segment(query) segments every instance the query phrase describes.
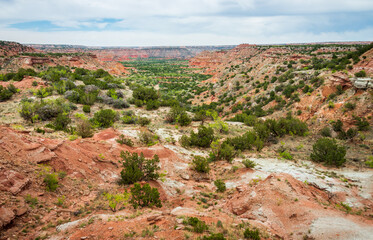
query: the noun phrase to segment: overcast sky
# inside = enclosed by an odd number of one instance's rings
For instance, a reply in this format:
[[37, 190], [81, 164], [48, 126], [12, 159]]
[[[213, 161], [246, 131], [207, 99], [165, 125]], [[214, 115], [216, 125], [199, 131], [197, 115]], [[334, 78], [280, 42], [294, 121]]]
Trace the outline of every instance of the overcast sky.
[[16, 41], [22, 43], [42, 43], [65, 44], [96, 46], [165, 46], [188, 45], [227, 45], [244, 43], [261, 44], [313, 42], [328, 41], [373, 41], [373, 0], [0, 0], [0, 40]]

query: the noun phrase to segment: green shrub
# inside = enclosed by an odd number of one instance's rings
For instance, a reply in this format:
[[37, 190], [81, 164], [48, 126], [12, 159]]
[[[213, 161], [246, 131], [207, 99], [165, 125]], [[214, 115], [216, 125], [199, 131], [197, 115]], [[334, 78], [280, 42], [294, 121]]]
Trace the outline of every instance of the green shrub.
[[26, 101], [21, 103], [21, 108], [19, 112], [21, 117], [27, 121], [29, 121], [33, 123], [36, 120], [35, 117], [39, 118], [38, 117], [36, 113], [36, 108], [35, 104]]
[[355, 120], [355, 124], [358, 128], [359, 131], [368, 131], [370, 129], [370, 125], [368, 121], [364, 118], [362, 118], [355, 116], [354, 119]]
[[332, 123], [333, 130], [337, 132], [339, 132], [343, 130], [343, 122], [341, 120], [337, 120], [337, 121]]
[[36, 103], [34, 103], [36, 115], [37, 114], [41, 120], [46, 121], [52, 119], [56, 117], [60, 114], [64, 112], [63, 109], [58, 107], [54, 104], [47, 104], [44, 102], [40, 104]]
[[54, 192], [58, 187], [58, 175], [55, 173], [48, 173], [44, 175], [44, 180], [43, 180], [46, 185], [46, 187], [47, 191], [51, 191]]
[[37, 81], [33, 81], [32, 84], [32, 86], [38, 86], [38, 82]]
[[344, 104], [345, 109], [350, 111], [355, 109], [356, 107], [356, 103], [352, 103], [348, 102], [349, 103], [345, 103], [345, 106]]
[[217, 188], [217, 192], [224, 192], [226, 190], [226, 186], [224, 181], [220, 179], [217, 180], [216, 181], [215, 179], [214, 184]]
[[18, 89], [12, 84], [11, 84], [7, 86], [7, 89], [14, 94], [18, 92], [20, 90]]
[[145, 104], [144, 103], [142, 100], [136, 99], [135, 98], [134, 103], [136, 106], [137, 107], [141, 107]]
[[135, 124], [137, 121], [137, 117], [135, 115], [132, 110], [127, 111], [123, 112], [124, 116], [120, 119], [122, 120], [124, 124]]
[[247, 132], [241, 136], [238, 136], [233, 138], [229, 138], [225, 141], [228, 143], [233, 146], [236, 150], [240, 150], [242, 151], [247, 150], [251, 150], [255, 144], [256, 139], [258, 139], [259, 138], [255, 132], [253, 131], [249, 131]]
[[27, 194], [24, 199], [25, 199], [25, 202], [29, 204], [31, 208], [34, 208], [36, 205], [37, 207], [38, 201], [37, 197], [33, 198], [30, 194]]
[[200, 110], [194, 114], [193, 120], [196, 121], [201, 121], [201, 125], [205, 124], [204, 123], [209, 117], [206, 112], [206, 110]]
[[156, 100], [160, 97], [159, 96], [155, 89], [150, 87], [136, 86], [135, 90], [134, 88], [133, 91], [133, 97], [134, 99], [143, 101]]
[[335, 166], [339, 167], [345, 163], [346, 159], [345, 160], [346, 151], [345, 147], [341, 146], [337, 144], [335, 139], [326, 138], [322, 138], [317, 140], [317, 141], [313, 146], [313, 151], [310, 156], [313, 161], [323, 163], [327, 165]]
[[92, 120], [98, 127], [107, 128], [112, 126], [115, 121], [117, 117], [117, 112], [110, 109], [104, 109], [95, 113], [93, 118]]
[[226, 240], [226, 239], [222, 233], [210, 233], [210, 235], [208, 236], [203, 236], [202, 240]]
[[357, 137], [358, 132], [359, 131], [355, 128], [351, 128], [347, 130], [346, 134], [346, 138], [349, 139], [353, 139], [356, 135]]
[[225, 160], [229, 162], [231, 162], [233, 159], [236, 153], [234, 147], [229, 144], [228, 141], [224, 141], [221, 145], [219, 141], [215, 141], [211, 143], [212, 152], [210, 154], [210, 160], [213, 161]]
[[365, 71], [363, 70], [360, 71], [355, 73], [354, 75], [357, 77], [366, 77], [367, 75]]
[[112, 104], [112, 106], [116, 109], [118, 109], [129, 108], [130, 106], [127, 102], [121, 99], [115, 99]]
[[336, 106], [335, 105], [333, 101], [329, 101], [328, 103], [328, 107], [332, 109]]
[[38, 119], [44, 121], [52, 119], [63, 113], [68, 113], [70, 110], [70, 106], [60, 99], [56, 99], [56, 100], [45, 101], [40, 103], [34, 102], [25, 101], [21, 101], [21, 107], [20, 114], [23, 119], [33, 122]]
[[76, 128], [77, 135], [81, 136], [82, 138], [86, 138], [94, 136], [93, 135], [93, 129], [91, 124], [90, 121], [89, 121], [85, 119], [82, 119], [78, 121]]
[[67, 125], [71, 123], [71, 119], [69, 118], [68, 114], [64, 113], [60, 113], [53, 122], [54, 129], [58, 131], [63, 130], [63, 131], [67, 130]]
[[50, 95], [51, 95], [53, 90], [52, 91], [48, 88], [41, 88], [37, 89], [34, 93], [34, 95], [38, 97], [42, 102], [42, 99]]
[[293, 160], [293, 156], [286, 150], [282, 152], [281, 151], [280, 156], [283, 158], [289, 160]]
[[60, 207], [63, 207], [64, 205], [64, 203], [66, 198], [63, 194], [63, 196], [57, 198], [57, 202], [55, 204]]
[[191, 132], [190, 139], [190, 145], [193, 146], [201, 147], [205, 148], [210, 147], [210, 145], [212, 142], [214, 138], [214, 132], [212, 128], [210, 127], [200, 126], [197, 133], [194, 133], [194, 131]]
[[258, 229], [254, 230], [250, 230], [248, 227], [244, 232], [244, 238], [247, 239], [256, 240], [258, 240], [262, 239], [260, 237], [260, 233]]
[[145, 159], [141, 152], [140, 156], [136, 153], [131, 154], [127, 151], [125, 152], [121, 151], [122, 164], [124, 169], [121, 172], [121, 184], [131, 184], [139, 181], [146, 180], [144, 181], [151, 180], [155, 180], [159, 178], [158, 170], [161, 169], [156, 165], [159, 163], [159, 159], [157, 155], [154, 155], [153, 159]]
[[208, 227], [204, 221], [200, 220], [196, 217], [188, 217], [187, 219], [183, 221], [184, 226], [185, 225], [188, 225], [194, 227], [190, 230], [197, 233], [203, 233], [203, 232], [208, 230]]
[[0, 84], [0, 102], [2, 102], [10, 99], [13, 95], [13, 93], [7, 89], [2, 87]]
[[371, 168], [373, 168], [373, 156], [370, 156], [366, 162], [365, 160], [365, 165]]
[[124, 124], [135, 124], [137, 120], [136, 116], [128, 116], [126, 115], [122, 117], [121, 120], [122, 120]]
[[254, 126], [258, 121], [257, 117], [254, 115], [248, 115], [245, 113], [241, 113], [243, 114], [236, 114], [234, 118], [230, 119], [230, 121], [236, 121], [245, 123], [245, 125], [252, 126]]
[[344, 130], [340, 130], [342, 131], [338, 132], [337, 138], [341, 140], [346, 140], [347, 139], [347, 135], [345, 131]]
[[178, 123], [179, 124], [182, 126], [186, 126], [190, 124], [192, 120], [191, 119], [186, 112], [185, 109], [179, 106], [176, 105], [172, 107], [169, 112], [166, 116], [166, 122], [174, 124]]
[[83, 105], [83, 110], [82, 108], [83, 112], [88, 113], [92, 112], [91, 111], [91, 107], [88, 105]]
[[184, 113], [180, 114], [177, 119], [177, 123], [181, 124], [179, 125], [182, 126], [188, 126], [192, 121], [188, 114], [185, 111]]
[[[289, 115], [285, 118], [281, 118], [279, 119], [277, 124], [275, 124], [276, 126], [275, 130], [271, 129], [271, 133], [275, 135], [276, 136], [282, 136], [285, 134], [295, 135], [299, 136], [303, 136], [308, 132], [308, 128], [306, 123], [296, 118], [294, 118], [290, 115]], [[266, 120], [266, 123], [268, 127], [269, 125], [269, 120]]]
[[329, 127], [325, 127], [320, 130], [320, 135], [324, 137], [331, 137], [332, 133], [331, 134], [331, 129]]
[[242, 161], [243, 165], [247, 168], [254, 168], [256, 165], [257, 164], [253, 161], [248, 159], [246, 159]]
[[267, 142], [269, 137], [271, 133], [270, 129], [269, 129], [265, 123], [257, 123], [254, 127], [254, 131], [255, 131], [257, 136], [263, 141]]
[[226, 143], [223, 143], [220, 148], [218, 154], [220, 158], [229, 162], [231, 162], [236, 154], [234, 150], [234, 147]]
[[131, 139], [127, 138], [122, 134], [121, 134], [118, 139], [115, 140], [120, 144], [124, 144], [128, 146], [133, 147], [133, 141]]
[[190, 147], [191, 145], [190, 138], [188, 136], [184, 135], [183, 134], [179, 141], [181, 146], [185, 148]]
[[149, 124], [150, 124], [151, 120], [145, 117], [139, 117], [137, 121], [139, 125], [140, 124], [141, 126], [145, 126]]
[[157, 142], [158, 137], [159, 136], [155, 135], [148, 131], [141, 131], [139, 137], [139, 139], [140, 141], [148, 146], [152, 146], [156, 144], [158, 141]]
[[192, 163], [193, 169], [197, 171], [198, 172], [204, 173], [208, 173], [210, 169], [209, 165], [209, 161], [205, 157], [199, 156], [194, 156], [194, 160], [193, 158]]
[[106, 199], [110, 208], [113, 212], [116, 212], [118, 208], [120, 209], [127, 205], [128, 204], [129, 196], [130, 195], [127, 191], [123, 193], [113, 194], [106, 192], [107, 193], [103, 193], [103, 195]]
[[11, 98], [15, 93], [19, 92], [19, 89], [15, 88], [16, 87], [12, 84], [11, 84], [6, 88], [0, 85], [0, 102], [6, 101], [7, 100]]
[[159, 108], [160, 106], [160, 102], [157, 100], [148, 100], [146, 103], [146, 110], [154, 110]]
[[45, 134], [45, 130], [44, 129], [40, 129], [39, 127], [34, 130], [38, 133], [40, 133]]
[[138, 183], [135, 183], [133, 187], [131, 189], [131, 197], [132, 195], [130, 202], [135, 209], [139, 207], [152, 207], [154, 206], [159, 208], [163, 206], [160, 199], [160, 195], [157, 189], [158, 188], [153, 188], [147, 183], [142, 186]]

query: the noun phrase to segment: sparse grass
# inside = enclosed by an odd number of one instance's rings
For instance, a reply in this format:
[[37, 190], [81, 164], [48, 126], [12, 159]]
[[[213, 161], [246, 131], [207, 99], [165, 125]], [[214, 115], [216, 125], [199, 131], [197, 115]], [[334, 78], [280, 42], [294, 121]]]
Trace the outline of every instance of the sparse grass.
[[30, 196], [32, 195], [28, 194], [27, 194], [25, 198], [26, 203], [28, 203], [31, 208], [34, 208], [36, 205], [37, 207], [38, 201], [37, 197], [34, 198]]
[[338, 208], [346, 212], [346, 213], [350, 213], [352, 210], [352, 209], [347, 203], [341, 202], [339, 203], [337, 203], [336, 206]]

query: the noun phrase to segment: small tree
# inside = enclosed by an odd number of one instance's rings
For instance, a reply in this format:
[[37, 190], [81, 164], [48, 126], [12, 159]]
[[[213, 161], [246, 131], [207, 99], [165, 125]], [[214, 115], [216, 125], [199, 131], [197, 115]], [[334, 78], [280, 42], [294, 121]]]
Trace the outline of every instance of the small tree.
[[138, 183], [134, 183], [134, 187], [131, 188], [131, 193], [132, 197], [130, 201], [130, 202], [135, 209], [139, 207], [151, 207], [155, 206], [159, 208], [163, 206], [160, 199], [160, 195], [157, 189], [158, 188], [152, 188], [148, 183], [142, 186]]
[[203, 233], [203, 232], [208, 230], [208, 226], [204, 221], [200, 220], [196, 217], [188, 217], [187, 219], [183, 221], [184, 226], [185, 225], [189, 225], [194, 228], [189, 230], [198, 233]]
[[206, 111], [207, 110], [202, 110], [198, 111], [196, 114], [195, 112], [194, 118], [193, 120], [197, 121], [201, 121], [201, 125], [205, 124], [204, 123], [208, 118]]
[[47, 191], [51, 191], [54, 192], [58, 187], [58, 175], [55, 173], [48, 173], [44, 176], [44, 180], [43, 180], [46, 185], [46, 187]]
[[186, 112], [184, 112], [180, 114], [177, 119], [177, 123], [181, 124], [179, 125], [182, 126], [188, 126], [192, 121], [191, 119]]
[[54, 129], [58, 131], [63, 130], [64, 132], [67, 128], [68, 124], [72, 123], [71, 122], [71, 119], [69, 117], [67, 113], [60, 113], [53, 122]]
[[217, 180], [216, 181], [215, 179], [214, 184], [217, 188], [217, 192], [224, 192], [226, 190], [226, 186], [224, 181], [220, 179]]
[[230, 162], [232, 161], [235, 155], [235, 150], [233, 146], [232, 146], [227, 142], [220, 143], [219, 140], [216, 140], [211, 143], [212, 152], [210, 154], [210, 160], [214, 161], [223, 160]]
[[337, 121], [332, 123], [333, 130], [337, 132], [339, 132], [343, 130], [343, 122], [341, 120], [337, 120]]
[[99, 111], [94, 114], [93, 122], [100, 127], [107, 128], [112, 126], [116, 119], [117, 115], [116, 111], [114, 111], [110, 109], [104, 109]]
[[93, 137], [93, 129], [90, 122], [89, 121], [85, 119], [82, 119], [78, 121], [76, 128], [77, 134], [83, 138]]
[[317, 140], [317, 141], [313, 146], [313, 151], [310, 156], [313, 161], [318, 162], [322, 162], [326, 164], [327, 165], [331, 165], [339, 167], [345, 163], [346, 159], [345, 160], [346, 151], [345, 147], [341, 146], [338, 145], [335, 139], [326, 138], [322, 138]]
[[36, 113], [36, 108], [35, 104], [25, 101], [26, 102], [22, 102], [21, 106], [21, 110], [19, 112], [21, 117], [26, 120], [32, 122], [30, 123], [34, 123], [34, 122], [38, 117]]
[[329, 127], [325, 127], [320, 130], [320, 135], [324, 137], [331, 137], [332, 133], [331, 134], [331, 129]]
[[357, 77], [366, 77], [367, 76], [365, 71], [363, 70], [360, 71], [355, 73], [354, 75]]
[[260, 234], [258, 229], [254, 230], [252, 230], [248, 228], [244, 231], [244, 238], [247, 239], [256, 240], [260, 240], [261, 238], [260, 239]]
[[169, 112], [166, 116], [166, 122], [174, 124], [178, 123], [179, 124], [182, 126], [186, 126], [190, 124], [192, 120], [191, 119], [186, 112], [185, 109], [179, 106], [176, 105], [172, 107]]
[[217, 112], [215, 111], [208, 111], [207, 110], [206, 115], [212, 117], [214, 121], [214, 122], [210, 124], [210, 128], [211, 127], [221, 133], [228, 133], [228, 124], [220, 119], [222, 118], [220, 117], [219, 117]]
[[159, 158], [155, 154], [153, 159], [145, 159], [142, 152], [140, 156], [136, 153], [131, 154], [127, 151], [125, 152], [121, 151], [121, 156], [123, 160], [122, 163], [124, 168], [121, 172], [121, 184], [131, 184], [143, 180], [155, 180], [159, 178], [158, 170], [161, 169], [157, 165], [159, 162]]
[[214, 138], [214, 132], [212, 128], [210, 127], [208, 128], [204, 126], [200, 126], [197, 133], [195, 133], [192, 131], [190, 138], [190, 145], [195, 146], [202, 147], [207, 148], [205, 147], [210, 147], [210, 145]]
[[83, 112], [88, 113], [92, 112], [91, 111], [91, 107], [88, 105], [83, 105], [83, 109], [82, 107]]
[[208, 160], [206, 158], [199, 156], [194, 156], [194, 158], [192, 162], [193, 168], [198, 172], [204, 173], [208, 173], [210, 169]]
[[34, 95], [38, 97], [39, 98], [40, 98], [41, 103], [42, 101], [42, 99], [50, 95], [51, 95], [51, 91], [50, 93], [46, 88], [41, 88], [37, 90], [34, 93]]
[[257, 164], [253, 161], [248, 159], [246, 159], [242, 161], [243, 165], [247, 168], [254, 168], [256, 165]]
[[362, 118], [356, 116], [354, 117], [355, 123], [356, 127], [357, 126], [359, 131], [368, 131], [370, 129], [370, 125], [369, 123], [364, 117]]

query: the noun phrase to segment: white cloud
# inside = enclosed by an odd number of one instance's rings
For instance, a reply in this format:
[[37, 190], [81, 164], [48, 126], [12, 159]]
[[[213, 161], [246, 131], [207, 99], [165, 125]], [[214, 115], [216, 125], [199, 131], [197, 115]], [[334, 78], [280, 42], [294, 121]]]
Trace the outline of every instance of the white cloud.
[[174, 17], [181, 16], [186, 17], [190, 16], [217, 15], [221, 14], [225, 12], [256, 15], [262, 16], [285, 14], [306, 14], [325, 13], [342, 12], [373, 11], [373, 1], [369, 0], [305, 0], [198, 0], [104, 0], [39, 0], [15, 0], [13, 1], [5, 1], [0, 2], [0, 7], [2, 11], [0, 19], [7, 20], [11, 19], [17, 21], [46, 20], [56, 21], [59, 20], [80, 20], [96, 18], [135, 18], [157, 16], [163, 16]]
[[[366, 24], [353, 26], [348, 18], [345, 21], [349, 28], [335, 21], [335, 16], [340, 13], [358, 16], [362, 13], [373, 10], [373, 0], [367, 0], [256, 0], [103, 0], [24, 0], [0, 1], [0, 8], [3, 12], [0, 16], [0, 39], [17, 41], [25, 43], [59, 43], [97, 45], [177, 45], [237, 44], [243, 42], [260, 43], [272, 43], [305, 41], [354, 40], [372, 40], [372, 35], [368, 30], [373, 28], [372, 18], [360, 20]], [[72, 31], [38, 32], [9, 28], [11, 24], [31, 21], [48, 21], [57, 26]], [[122, 20], [115, 23], [108, 23], [100, 20], [107, 18]], [[96, 31], [78, 31], [85, 28], [98, 30]]]
[[311, 42], [334, 41], [369, 41], [373, 39], [373, 28], [369, 28], [357, 31], [335, 32], [325, 32], [317, 34], [306, 32], [293, 32], [279, 33], [271, 35], [263, 34], [244, 34], [238, 35], [232, 34], [204, 33], [175, 34], [171, 33], [166, 34], [150, 32], [130, 32], [108, 31], [104, 32], [96, 31], [85, 32], [81, 31], [59, 32], [38, 32], [14, 30], [0, 30], [0, 36], [7, 36], [7, 40], [15, 41], [23, 43], [39, 43], [68, 44], [94, 46], [159, 46], [198, 45], [227, 45], [244, 43], [261, 44], [290, 43]]

